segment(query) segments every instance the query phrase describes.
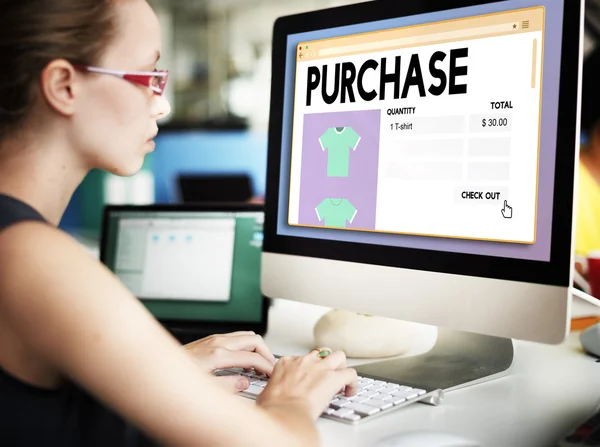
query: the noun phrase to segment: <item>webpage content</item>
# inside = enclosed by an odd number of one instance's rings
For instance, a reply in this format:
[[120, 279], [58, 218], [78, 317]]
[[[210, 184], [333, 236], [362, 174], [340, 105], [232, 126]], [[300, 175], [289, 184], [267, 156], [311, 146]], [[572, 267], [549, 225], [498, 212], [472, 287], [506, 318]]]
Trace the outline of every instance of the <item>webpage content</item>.
[[116, 274], [138, 298], [228, 302], [230, 299], [236, 223], [234, 218], [187, 219], [178, 218], [174, 219], [125, 219], [120, 221], [117, 251]]
[[288, 224], [292, 225], [528, 244], [535, 244], [540, 133], [544, 8], [537, 7], [394, 30], [302, 43], [297, 52]]

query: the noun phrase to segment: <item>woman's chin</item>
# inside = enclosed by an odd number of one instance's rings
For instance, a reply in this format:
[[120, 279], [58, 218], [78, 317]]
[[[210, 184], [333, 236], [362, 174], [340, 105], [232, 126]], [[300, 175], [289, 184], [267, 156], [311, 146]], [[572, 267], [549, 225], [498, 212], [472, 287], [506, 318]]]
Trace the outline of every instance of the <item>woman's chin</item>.
[[113, 166], [105, 168], [106, 171], [112, 174], [123, 177], [129, 177], [134, 175], [138, 173], [141, 169], [145, 160], [143, 156], [137, 160], [133, 161], [132, 159], [128, 164], [122, 163], [117, 166]]

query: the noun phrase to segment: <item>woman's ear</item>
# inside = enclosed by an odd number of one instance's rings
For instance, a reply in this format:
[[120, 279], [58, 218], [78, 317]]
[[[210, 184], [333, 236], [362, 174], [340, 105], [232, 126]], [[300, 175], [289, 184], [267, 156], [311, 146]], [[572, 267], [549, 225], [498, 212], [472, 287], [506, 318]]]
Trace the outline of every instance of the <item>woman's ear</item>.
[[49, 63], [42, 72], [41, 77], [41, 90], [44, 98], [48, 105], [57, 112], [65, 116], [70, 116], [74, 113], [75, 85], [76, 72], [72, 65], [67, 61], [62, 59], [58, 59]]

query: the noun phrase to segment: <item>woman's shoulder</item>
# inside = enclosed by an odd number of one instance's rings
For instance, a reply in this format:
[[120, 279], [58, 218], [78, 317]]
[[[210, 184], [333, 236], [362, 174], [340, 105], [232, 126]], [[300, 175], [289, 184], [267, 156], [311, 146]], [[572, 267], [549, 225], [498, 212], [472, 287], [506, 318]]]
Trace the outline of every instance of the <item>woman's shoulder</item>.
[[15, 255], [14, 250], [21, 252], [26, 251], [30, 258], [34, 258], [38, 252], [47, 252], [55, 248], [76, 243], [76, 241], [61, 230], [49, 224], [42, 220], [30, 219], [12, 219], [8, 225], [0, 226], [0, 259], [8, 254]]
[[20, 221], [0, 230], [0, 293], [1, 301], [10, 301], [10, 297], [42, 297], [53, 292], [58, 292], [69, 287], [69, 282], [65, 281], [49, 284], [60, 277], [74, 281], [85, 272], [99, 268], [96, 262], [90, 262], [92, 257], [78, 241], [63, 231], [43, 221], [31, 219]]

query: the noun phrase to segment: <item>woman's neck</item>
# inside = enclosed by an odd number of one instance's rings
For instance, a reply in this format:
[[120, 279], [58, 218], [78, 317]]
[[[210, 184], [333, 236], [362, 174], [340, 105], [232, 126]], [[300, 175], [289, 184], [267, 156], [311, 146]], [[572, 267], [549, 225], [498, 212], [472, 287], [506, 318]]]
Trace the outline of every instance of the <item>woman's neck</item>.
[[0, 146], [0, 193], [12, 196], [28, 204], [41, 213], [46, 220], [57, 227], [74, 192], [85, 176], [89, 171], [74, 159], [73, 152], [68, 150], [63, 144], [52, 143], [53, 139], [49, 138], [43, 142], [27, 144], [20, 147], [14, 142], [7, 142]]

